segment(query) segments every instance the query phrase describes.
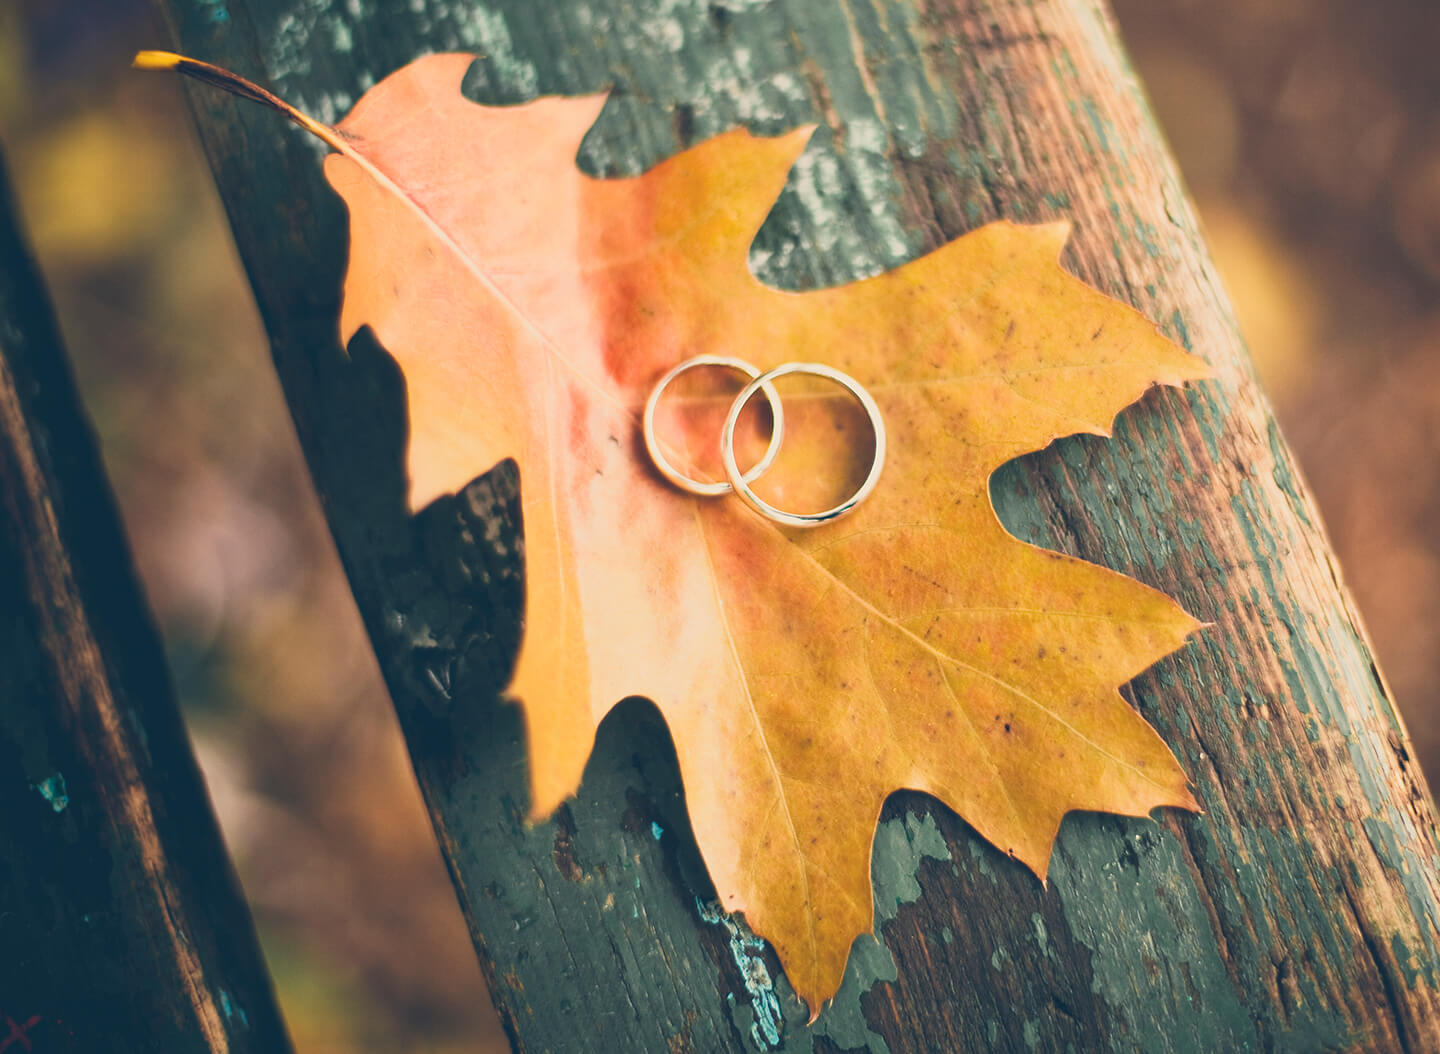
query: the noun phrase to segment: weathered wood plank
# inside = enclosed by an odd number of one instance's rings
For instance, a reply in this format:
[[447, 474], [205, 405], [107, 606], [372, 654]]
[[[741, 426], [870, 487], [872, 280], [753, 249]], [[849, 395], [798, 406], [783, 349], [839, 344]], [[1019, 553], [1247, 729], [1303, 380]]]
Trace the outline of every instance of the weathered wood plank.
[[918, 795], [895, 795], [877, 834], [874, 868], [881, 941], [859, 941], [841, 994], [811, 1029], [768, 953], [706, 907], [667, 737], [648, 707], [629, 703], [607, 721], [579, 797], [546, 825], [524, 825], [524, 754], [516, 711], [496, 701], [517, 639], [516, 478], [504, 467], [410, 520], [403, 507], [404, 406], [393, 364], [363, 339], [346, 355], [334, 333], [345, 236], [343, 210], [321, 181], [315, 146], [266, 115], [201, 89], [190, 96], [271, 335], [278, 369], [397, 709], [483, 963], [517, 1050], [1017, 1050], [1428, 1049], [1440, 1046], [1440, 886], [1434, 813], [1306, 493], [1254, 380], [1188, 202], [1100, 5], [1089, 0], [797, 0], [790, 2], [603, 0], [319, 4], [305, 0], [162, 0], [180, 49], [261, 81], [321, 119], [337, 119], [373, 81], [427, 50], [479, 50], [466, 92], [483, 103], [615, 88], [578, 160], [592, 174], [629, 174], [739, 121], [765, 133], [813, 120], [823, 126], [753, 248], [756, 273], [786, 289], [837, 283], [898, 264], [991, 219], [1073, 219], [1077, 231], [1066, 264], [1089, 282], [1132, 303], [1216, 366], [1218, 379], [1185, 393], [1154, 393], [1120, 419], [1114, 439], [1071, 439], [1004, 469], [991, 486], [1002, 518], [1021, 537], [1111, 566], [1165, 590], [1215, 627], [1132, 685], [1132, 697], [1187, 765], [1207, 813], [1148, 822], [1078, 814], [1064, 824], [1048, 889], [982, 842], [962, 821]]
[[0, 163], [0, 952], [0, 1050], [172, 1052], [283, 1052], [289, 1048], [253, 928], [178, 711], [159, 639], [143, 601], [89, 424], [82, 413], [46, 292], [20, 232], [6, 173]]

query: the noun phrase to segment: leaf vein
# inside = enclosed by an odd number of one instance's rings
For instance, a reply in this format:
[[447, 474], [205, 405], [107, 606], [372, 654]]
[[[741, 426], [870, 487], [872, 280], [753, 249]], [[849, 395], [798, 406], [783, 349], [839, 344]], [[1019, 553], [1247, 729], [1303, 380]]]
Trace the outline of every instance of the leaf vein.
[[765, 727], [756, 710], [747, 675], [732, 631], [711, 552], [711, 544], [699, 503], [692, 500], [692, 506], [702, 538], [707, 568], [710, 578], [717, 612], [736, 671], [740, 679], [747, 707], [760, 739], [764, 755], [779, 787], [778, 795], [800, 867], [805, 907], [807, 936], [811, 963], [819, 963], [812, 894], [807, 866], [792, 812], [783, 789], [784, 778], [769, 743]]

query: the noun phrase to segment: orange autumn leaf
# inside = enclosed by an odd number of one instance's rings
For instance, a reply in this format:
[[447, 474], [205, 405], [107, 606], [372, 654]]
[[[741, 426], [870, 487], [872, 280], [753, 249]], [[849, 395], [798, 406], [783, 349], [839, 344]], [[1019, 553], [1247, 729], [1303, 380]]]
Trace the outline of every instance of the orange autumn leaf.
[[[696, 838], [723, 905], [772, 941], [795, 989], [814, 1011], [837, 990], [852, 940], [873, 927], [869, 852], [884, 798], [903, 787], [937, 796], [996, 845], [1044, 876], [1061, 817], [1076, 808], [1144, 816], [1157, 806], [1196, 807], [1174, 755], [1119, 694], [1119, 686], [1182, 644], [1199, 625], [1162, 594], [1113, 572], [1020, 542], [1002, 528], [989, 500], [988, 478], [1003, 463], [1073, 433], [1107, 434], [1116, 414], [1154, 384], [1177, 385], [1207, 372], [1135, 311], [1090, 289], [1058, 267], [1068, 227], [991, 224], [891, 272], [840, 287], [796, 294], [765, 287], [748, 271], [747, 252], [811, 132], [762, 139], [738, 130], [699, 144], [634, 179], [591, 179], [575, 167], [576, 150], [604, 103], [602, 95], [491, 109], [464, 100], [459, 89], [470, 55], [423, 58], [371, 89], [333, 133], [324, 173], [350, 209], [351, 243], [340, 336], [368, 325], [401, 365], [409, 388], [411, 505], [456, 491], [506, 457], [519, 463], [526, 567], [525, 632], [510, 690], [525, 710], [534, 818], [544, 818], [577, 789], [601, 719], [623, 697], [643, 694], [661, 709], [674, 739]], [[732, 499], [694, 499], [664, 483], [643, 454], [637, 419], [650, 387], [675, 362], [702, 353], [738, 356], [764, 369], [793, 359], [822, 361], [855, 375], [875, 396], [888, 427], [891, 449], [879, 490], [850, 517], [812, 531], [784, 531]], [[756, 487], [781, 505], [817, 507], [814, 469], [867, 441], [839, 390], [820, 387], [787, 396], [787, 454]]]

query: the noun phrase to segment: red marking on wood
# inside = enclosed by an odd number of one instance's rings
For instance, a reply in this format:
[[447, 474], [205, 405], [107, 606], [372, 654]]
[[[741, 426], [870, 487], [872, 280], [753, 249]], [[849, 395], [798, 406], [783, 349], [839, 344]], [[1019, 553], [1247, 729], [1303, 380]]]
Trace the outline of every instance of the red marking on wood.
[[22, 1025], [17, 1025], [11, 1017], [5, 1016], [5, 1024], [10, 1028], [10, 1034], [0, 1041], [0, 1054], [16, 1043], [21, 1044], [21, 1049], [27, 1052], [33, 1051], [32, 1043], [25, 1033], [32, 1029], [40, 1023], [42, 1019], [40, 1015], [34, 1015]]

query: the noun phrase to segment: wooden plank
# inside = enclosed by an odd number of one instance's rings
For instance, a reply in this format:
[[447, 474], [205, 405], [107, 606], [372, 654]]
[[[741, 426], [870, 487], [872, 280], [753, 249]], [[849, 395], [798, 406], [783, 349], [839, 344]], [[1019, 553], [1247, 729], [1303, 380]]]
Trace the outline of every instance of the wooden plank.
[[1145, 821], [1076, 814], [1064, 823], [1048, 888], [978, 839], [965, 823], [917, 794], [895, 794], [877, 833], [874, 869], [880, 940], [859, 940], [841, 994], [811, 1028], [768, 950], [708, 907], [667, 736], [648, 705], [627, 702], [606, 722], [579, 797], [543, 826], [524, 825], [524, 751], [516, 711], [498, 700], [518, 634], [517, 478], [504, 466], [411, 519], [404, 509], [402, 382], [383, 351], [359, 338], [346, 355], [334, 336], [346, 218], [320, 177], [317, 146], [267, 114], [200, 88], [190, 97], [270, 333], [279, 371], [503, 1019], [518, 1050], [1404, 1050], [1440, 1048], [1437, 839], [1433, 809], [1305, 489], [1256, 385], [1192, 211], [1101, 5], [1087, 0], [522, 1], [313, 4], [307, 0], [161, 0], [179, 49], [260, 81], [321, 120], [336, 120], [377, 79], [427, 50], [478, 50], [466, 93], [484, 103], [614, 88], [578, 159], [594, 175], [628, 175], [739, 121], [764, 134], [814, 120], [823, 126], [757, 241], [752, 262], [765, 281], [794, 290], [841, 282], [896, 265], [994, 218], [1075, 221], [1067, 266], [1093, 285], [1130, 302], [1216, 366], [1218, 379], [1183, 393], [1153, 393], [1121, 417], [1113, 439], [1069, 439], [1001, 470], [991, 486], [1002, 519], [1020, 537], [1113, 567], [1168, 592], [1215, 627], [1131, 686], [1133, 701], [1178, 750], [1207, 812]]
[[143, 600], [90, 427], [81, 409], [45, 289], [20, 231], [5, 170], [0, 163], [0, 719], [0, 1050], [284, 1052], [289, 1048], [250, 917], [222, 840], [175, 701], [158, 635]]

